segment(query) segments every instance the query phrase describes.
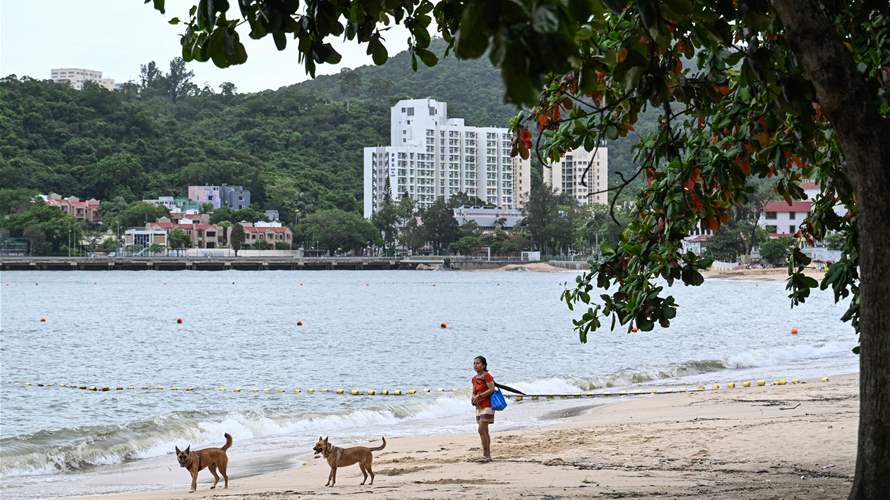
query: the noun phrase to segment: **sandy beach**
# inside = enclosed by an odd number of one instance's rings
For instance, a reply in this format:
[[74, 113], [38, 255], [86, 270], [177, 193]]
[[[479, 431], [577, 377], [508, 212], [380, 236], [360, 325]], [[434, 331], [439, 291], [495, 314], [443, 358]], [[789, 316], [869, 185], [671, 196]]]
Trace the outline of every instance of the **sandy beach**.
[[[722, 270], [713, 269], [702, 272], [708, 278], [754, 281], [786, 281], [788, 277], [787, 268], [783, 267], [775, 268], [761, 268]], [[577, 273], [587, 271], [588, 267], [579, 262], [569, 264], [581, 266], [577, 269], [569, 267], [561, 267], [549, 262], [535, 262], [526, 264], [510, 264], [490, 269], [475, 269], [470, 272], [520, 272], [524, 271], [535, 272]], [[824, 272], [814, 268], [806, 268], [803, 274], [820, 280], [824, 276]]]
[[[741, 280], [764, 281], [786, 281], [788, 277], [787, 267], [779, 267], [777, 268], [752, 269], [722, 270], [710, 270], [703, 273], [706, 278], [734, 279]], [[824, 276], [825, 272], [814, 268], [807, 268], [803, 270], [805, 275], [819, 280]]]
[[90, 497], [108, 499], [340, 497], [353, 494], [366, 498], [501, 498], [652, 497], [729, 498], [844, 498], [851, 483], [854, 464], [858, 410], [858, 376], [848, 375], [826, 381], [810, 380], [805, 383], [650, 396], [602, 405], [590, 400], [579, 400], [577, 406], [552, 413], [553, 425], [538, 429], [501, 432], [493, 425], [493, 463], [483, 464], [471, 461], [479, 454], [476, 434], [456, 434], [390, 440], [386, 450], [375, 453], [376, 484], [360, 487], [361, 475], [357, 465], [340, 470], [336, 487], [324, 488], [329, 468], [321, 459], [309, 459], [302, 467], [245, 478], [231, 477], [229, 490], [209, 490], [210, 474], [202, 470], [197, 494], [188, 494], [188, 474], [172, 467], [163, 473], [174, 479], [169, 490]]

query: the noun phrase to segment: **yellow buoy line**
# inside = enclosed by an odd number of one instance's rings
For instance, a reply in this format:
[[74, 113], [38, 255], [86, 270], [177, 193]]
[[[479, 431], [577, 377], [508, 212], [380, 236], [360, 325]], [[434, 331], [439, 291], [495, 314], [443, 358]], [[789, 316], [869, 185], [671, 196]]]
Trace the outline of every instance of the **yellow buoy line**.
[[[278, 394], [297, 394], [304, 395], [327, 394], [361, 396], [433, 395], [437, 394], [466, 392], [466, 390], [453, 388], [387, 389], [304, 388], [298, 387], [291, 388], [279, 387], [205, 387], [150, 385], [97, 385], [62, 383], [43, 383], [17, 382], [18, 385], [30, 388], [46, 388], [71, 389], [95, 392], [140, 391], [220, 392]], [[805, 383], [796, 379], [778, 379], [768, 382], [764, 379], [732, 383], [689, 386], [678, 386], [662, 388], [639, 388], [627, 390], [607, 392], [590, 392], [562, 394], [534, 394], [524, 395], [505, 394], [505, 397], [518, 401], [548, 399], [571, 399], [636, 396], [702, 392], [756, 387], [793, 385]], [[821, 377], [821, 382], [828, 382], [830, 377]]]

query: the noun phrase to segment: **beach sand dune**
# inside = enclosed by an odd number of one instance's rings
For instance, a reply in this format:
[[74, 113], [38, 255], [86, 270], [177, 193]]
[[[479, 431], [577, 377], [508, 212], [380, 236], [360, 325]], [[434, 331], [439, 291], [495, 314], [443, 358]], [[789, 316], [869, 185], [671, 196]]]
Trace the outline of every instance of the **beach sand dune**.
[[303, 467], [245, 478], [232, 477], [229, 490], [209, 490], [209, 475], [202, 474], [198, 493], [187, 494], [187, 474], [171, 490], [98, 497], [106, 499], [217, 498], [341, 498], [346, 495], [367, 498], [626, 498], [649, 497], [692, 498], [844, 498], [851, 484], [854, 465], [858, 408], [858, 377], [844, 376], [831, 381], [652, 396], [597, 407], [579, 402], [584, 411], [570, 412], [550, 427], [500, 433], [494, 425], [493, 463], [484, 464], [471, 461], [478, 455], [478, 438], [473, 434], [432, 436], [391, 440], [385, 451], [375, 453], [376, 485], [360, 487], [361, 475], [357, 466], [339, 470], [336, 488], [324, 488], [328, 467], [321, 459], [310, 459]]

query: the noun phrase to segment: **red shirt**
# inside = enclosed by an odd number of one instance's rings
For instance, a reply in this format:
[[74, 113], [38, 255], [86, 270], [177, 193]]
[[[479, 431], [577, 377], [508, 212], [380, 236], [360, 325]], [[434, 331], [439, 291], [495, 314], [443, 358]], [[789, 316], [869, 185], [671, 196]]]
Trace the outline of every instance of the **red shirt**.
[[[484, 393], [488, 390], [488, 383], [495, 383], [490, 373], [486, 371], [481, 375], [474, 376], [471, 380], [473, 388], [473, 395]], [[490, 394], [476, 399], [476, 408], [482, 408], [491, 407]]]

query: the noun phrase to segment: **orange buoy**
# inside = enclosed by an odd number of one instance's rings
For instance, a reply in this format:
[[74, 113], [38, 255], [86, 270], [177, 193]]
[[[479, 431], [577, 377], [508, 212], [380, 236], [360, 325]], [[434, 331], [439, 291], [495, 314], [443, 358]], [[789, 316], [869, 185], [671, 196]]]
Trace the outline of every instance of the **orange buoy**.
[[448, 327], [448, 323], [447, 322], [443, 322], [440, 324], [440, 328], [445, 329], [449, 328]]
[[297, 322], [297, 326], [303, 326], [304, 324], [303, 320], [298, 320]]
[[177, 317], [176, 319], [176, 323], [179, 324], [183, 324], [184, 321], [183, 320], [181, 317]]
[[797, 327], [792, 327], [791, 330], [791, 335], [798, 335], [799, 330], [798, 329]]

